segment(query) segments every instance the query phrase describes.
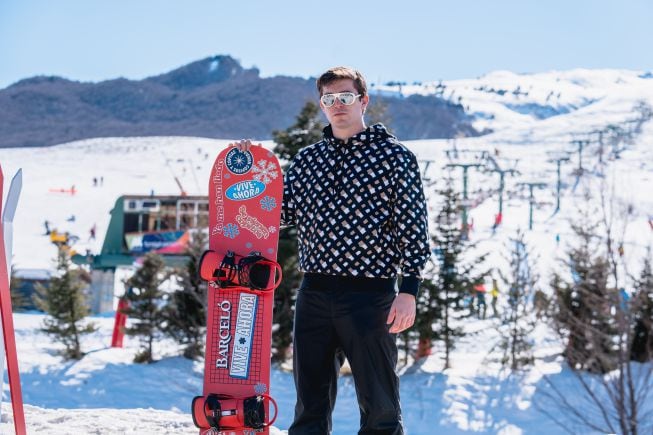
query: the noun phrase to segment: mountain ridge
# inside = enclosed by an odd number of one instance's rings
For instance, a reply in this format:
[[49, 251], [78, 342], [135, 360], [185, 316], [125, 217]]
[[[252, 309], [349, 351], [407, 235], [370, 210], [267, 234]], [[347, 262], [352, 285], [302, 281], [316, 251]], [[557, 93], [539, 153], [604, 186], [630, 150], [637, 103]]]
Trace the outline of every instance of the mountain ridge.
[[[0, 91], [0, 147], [23, 147], [46, 146], [95, 137], [163, 136], [173, 135], [224, 138], [252, 137], [263, 140], [271, 138], [272, 131], [285, 129], [293, 123], [302, 106], [308, 101], [317, 101], [314, 79], [287, 76], [261, 77], [257, 68], [243, 68], [237, 60], [224, 54], [198, 60], [165, 73], [138, 80], [119, 78], [96, 82], [79, 82], [55, 76], [39, 76], [23, 79]], [[473, 117], [465, 113], [463, 106], [438, 96], [420, 95], [397, 98], [372, 95], [387, 107], [391, 130], [402, 140], [467, 136], [476, 136], [480, 134], [472, 125]]]

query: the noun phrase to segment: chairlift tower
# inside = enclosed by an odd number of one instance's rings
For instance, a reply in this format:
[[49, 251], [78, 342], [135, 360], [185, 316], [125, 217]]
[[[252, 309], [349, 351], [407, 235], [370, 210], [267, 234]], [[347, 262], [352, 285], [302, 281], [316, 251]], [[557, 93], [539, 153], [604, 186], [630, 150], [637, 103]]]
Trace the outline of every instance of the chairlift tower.
[[463, 211], [462, 216], [463, 232], [466, 236], [468, 232], [467, 211], [469, 205], [468, 192], [468, 172], [469, 168], [478, 168], [484, 166], [479, 163], [450, 163], [444, 167], [459, 167], [463, 169], [463, 194], [462, 207]]
[[605, 131], [609, 134], [610, 142], [612, 149], [612, 154], [616, 157], [614, 158], [619, 158], [620, 154], [624, 149], [619, 147], [622, 142], [627, 139], [626, 131], [618, 125], [611, 124], [606, 127]]
[[555, 162], [557, 166], [557, 171], [556, 169], [557, 174], [556, 191], [556, 207], [553, 214], [560, 212], [561, 196], [562, 185], [561, 176], [561, 164], [570, 161], [569, 156], [560, 156], [550, 159], [549, 162]]
[[590, 140], [586, 139], [575, 139], [570, 141], [570, 143], [577, 146], [578, 148], [578, 174], [582, 176], [584, 169], [583, 170], [582, 160], [582, 155], [584, 147], [590, 144]]
[[529, 230], [533, 230], [533, 209], [535, 202], [534, 192], [534, 188], [541, 188], [539, 189], [545, 188], [548, 184], [541, 182], [522, 182], [517, 185], [524, 186], [529, 186]]
[[498, 212], [501, 216], [503, 213], [503, 194], [505, 186], [505, 175], [508, 174], [513, 176], [519, 174], [519, 171], [512, 169], [508, 169], [504, 170], [496, 168], [489, 171], [499, 173], [499, 208]]
[[519, 160], [517, 159], [513, 160], [513, 167], [509, 169], [502, 169], [500, 165], [497, 163], [496, 159], [488, 155], [487, 160], [492, 168], [489, 169], [489, 172], [494, 172], [499, 174], [499, 212], [498, 210], [499, 215], [503, 215], [503, 194], [505, 187], [505, 174], [514, 175], [520, 174], [520, 172], [515, 169]]
[[604, 138], [605, 130], [594, 130], [589, 133], [591, 139], [596, 134], [596, 140], [591, 141], [598, 144], [598, 149], [597, 153], [599, 158], [599, 164], [601, 167], [604, 163], [603, 159], [605, 150], [604, 145]]

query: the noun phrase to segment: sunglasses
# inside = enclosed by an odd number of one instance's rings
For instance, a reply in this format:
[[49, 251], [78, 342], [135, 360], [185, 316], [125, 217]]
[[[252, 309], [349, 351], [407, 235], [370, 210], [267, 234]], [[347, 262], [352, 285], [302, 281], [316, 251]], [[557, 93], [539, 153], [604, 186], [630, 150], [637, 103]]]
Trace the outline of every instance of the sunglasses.
[[343, 92], [341, 93], [331, 93], [322, 95], [320, 99], [322, 103], [325, 107], [332, 107], [335, 103], [337, 99], [342, 105], [346, 105], [348, 106], [354, 104], [356, 98], [361, 96], [361, 94], [355, 94], [351, 92]]

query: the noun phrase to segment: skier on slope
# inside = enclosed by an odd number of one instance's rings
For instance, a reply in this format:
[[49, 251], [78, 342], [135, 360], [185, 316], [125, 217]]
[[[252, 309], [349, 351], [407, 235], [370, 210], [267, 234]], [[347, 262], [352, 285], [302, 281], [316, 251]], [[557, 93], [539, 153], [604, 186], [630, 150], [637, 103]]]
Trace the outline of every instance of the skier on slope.
[[[344, 354], [350, 363], [356, 387], [361, 419], [360, 433], [404, 434], [399, 399], [399, 379], [395, 372], [397, 360], [396, 334], [411, 327], [415, 321], [416, 296], [422, 270], [430, 256], [426, 204], [416, 157], [380, 124], [366, 127], [363, 116], [370, 101], [365, 80], [358, 71], [345, 67], [328, 69], [317, 81], [321, 108], [329, 122], [322, 140], [301, 150], [294, 159], [285, 176], [282, 224], [297, 226], [300, 267], [305, 275], [297, 296], [294, 329], [294, 374], [297, 396], [294, 419], [288, 434], [331, 433], [331, 416], [336, 398], [337, 378]], [[251, 141], [244, 140], [234, 144], [242, 150], [250, 149]], [[398, 273], [403, 277], [397, 294], [396, 285]]]

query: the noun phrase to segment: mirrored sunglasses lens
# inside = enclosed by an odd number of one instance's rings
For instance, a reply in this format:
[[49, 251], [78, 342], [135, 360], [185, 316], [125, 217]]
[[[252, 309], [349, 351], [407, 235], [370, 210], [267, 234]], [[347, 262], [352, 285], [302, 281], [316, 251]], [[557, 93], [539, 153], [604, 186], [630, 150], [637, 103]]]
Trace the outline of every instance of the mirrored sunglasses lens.
[[345, 105], [349, 105], [353, 104], [354, 100], [355, 97], [353, 93], [341, 93], [338, 98], [341, 103]]
[[324, 106], [328, 107], [332, 106], [335, 102], [335, 96], [332, 94], [326, 94], [321, 97], [321, 100], [324, 105]]

